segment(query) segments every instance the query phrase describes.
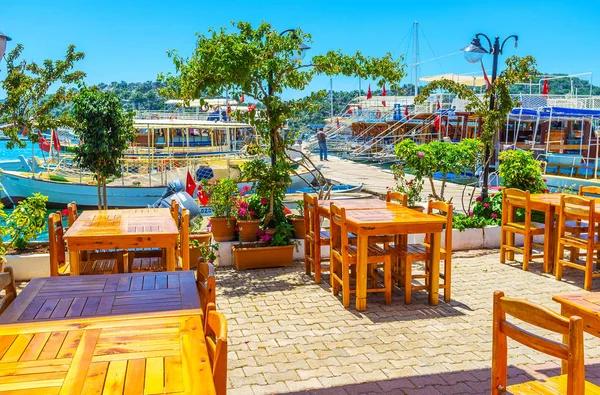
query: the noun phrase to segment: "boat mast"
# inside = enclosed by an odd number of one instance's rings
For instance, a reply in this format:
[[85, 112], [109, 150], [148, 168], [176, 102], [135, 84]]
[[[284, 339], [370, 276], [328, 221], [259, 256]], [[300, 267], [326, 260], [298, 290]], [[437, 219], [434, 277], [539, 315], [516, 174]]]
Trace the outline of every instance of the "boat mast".
[[419, 91], [418, 84], [418, 59], [419, 55], [418, 36], [418, 21], [415, 20], [413, 30], [414, 39], [413, 54], [413, 68], [414, 84], [415, 96], [418, 95], [418, 89]]
[[332, 77], [330, 77], [330, 114], [331, 122], [333, 122], [333, 86]]

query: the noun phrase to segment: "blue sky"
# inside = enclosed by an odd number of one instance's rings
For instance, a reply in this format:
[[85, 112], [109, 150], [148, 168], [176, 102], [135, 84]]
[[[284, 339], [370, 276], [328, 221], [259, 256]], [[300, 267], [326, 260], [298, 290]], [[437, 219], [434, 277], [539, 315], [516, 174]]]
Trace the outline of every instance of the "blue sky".
[[[172, 64], [164, 52], [169, 49], [177, 49], [183, 54], [189, 54], [195, 45], [195, 32], [206, 33], [209, 27], [228, 26], [231, 21], [247, 20], [256, 23], [266, 20], [279, 30], [300, 27], [314, 37], [307, 57], [337, 48], [349, 53], [359, 50], [370, 56], [380, 56], [388, 51], [397, 56], [411, 50], [407, 36], [415, 20], [420, 23], [420, 57], [422, 61], [451, 54], [441, 59], [423, 63], [419, 71], [422, 76], [446, 73], [474, 73], [480, 71], [480, 67], [466, 63], [461, 53], [454, 54], [479, 32], [503, 38], [511, 34], [519, 34], [519, 47], [515, 50], [512, 44], [506, 46], [502, 60], [509, 55], [534, 55], [541, 71], [572, 73], [593, 72], [595, 81], [600, 85], [600, 53], [597, 49], [600, 36], [597, 22], [600, 18], [600, 8], [592, 2], [576, 0], [516, 1], [511, 0], [483, 1], [298, 1], [193, 1], [181, 0], [176, 2], [148, 0], [142, 1], [4, 0], [0, 9], [0, 30], [13, 38], [8, 51], [17, 43], [25, 44], [24, 58], [37, 61], [60, 58], [71, 42], [87, 55], [78, 67], [86, 73], [88, 83], [155, 80], [157, 73], [172, 70]], [[333, 80], [334, 90], [358, 89], [358, 80], [340, 77]], [[310, 85], [309, 90], [329, 89], [329, 78], [319, 77]], [[0, 64], [0, 80], [5, 76], [5, 65], [3, 60]], [[486, 68], [491, 70], [491, 57], [485, 57]], [[287, 92], [288, 96], [303, 95], [297, 92]], [[408, 54], [408, 63], [412, 63], [412, 54]]]

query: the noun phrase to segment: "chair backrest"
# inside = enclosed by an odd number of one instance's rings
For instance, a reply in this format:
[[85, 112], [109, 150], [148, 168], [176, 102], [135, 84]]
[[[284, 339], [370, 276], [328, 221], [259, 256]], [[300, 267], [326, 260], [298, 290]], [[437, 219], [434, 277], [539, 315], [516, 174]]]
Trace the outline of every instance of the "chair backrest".
[[331, 203], [330, 209], [331, 215], [330, 220], [331, 224], [330, 233], [330, 245], [331, 253], [338, 251], [344, 260], [348, 260], [348, 246], [349, 244], [347, 234], [346, 215], [345, 208], [341, 208], [333, 203]]
[[180, 234], [179, 255], [182, 261], [182, 270], [189, 270], [190, 266], [189, 251], [189, 211], [183, 208], [181, 218]]
[[515, 211], [517, 208], [521, 208], [525, 209], [525, 227], [527, 230], [530, 226], [531, 220], [530, 192], [514, 188], [504, 188], [502, 191], [502, 225], [510, 222], [514, 222]]
[[49, 247], [50, 249], [50, 276], [59, 276], [59, 265], [66, 263], [65, 249], [64, 232], [61, 215], [60, 213], [51, 213], [48, 218]]
[[170, 212], [172, 216], [175, 221], [176, 224], [179, 228], [179, 204], [177, 200], [173, 199], [172, 201], [171, 199]]
[[73, 201], [67, 205], [68, 213], [68, 226], [70, 227], [74, 224], [78, 217], [78, 214], [76, 202]]
[[225, 395], [227, 387], [227, 322], [225, 318], [221, 313], [212, 310], [208, 312], [205, 331], [206, 335], [206, 344], [210, 361], [212, 366], [213, 378], [217, 395]]
[[434, 201], [430, 200], [428, 203], [427, 213], [434, 216], [446, 219], [445, 229], [446, 229], [445, 235], [444, 246], [447, 254], [452, 254], [452, 234], [453, 212], [453, 205], [442, 201]]
[[304, 203], [304, 213], [305, 229], [305, 233], [310, 237], [316, 242], [320, 242], [320, 225], [318, 209], [318, 197], [307, 194], [309, 193], [304, 193], [303, 197]]
[[[494, 294], [493, 320], [492, 375], [492, 395], [505, 394], [507, 383], [507, 337], [538, 351], [567, 361], [567, 394], [576, 395], [583, 395], [585, 383], [583, 331], [583, 322], [580, 317], [574, 316], [567, 318], [548, 309], [528, 302], [504, 297], [504, 293], [497, 290]], [[568, 336], [569, 342], [565, 344], [533, 334], [512, 324], [505, 319], [507, 314], [534, 326], [542, 328], [548, 331]]]
[[2, 314], [15, 299], [17, 295], [16, 287], [14, 279], [13, 270], [11, 267], [5, 267], [4, 272], [0, 274], [0, 290], [5, 290], [5, 296], [0, 299], [0, 314]]
[[196, 283], [201, 305], [201, 309], [203, 310], [205, 317], [207, 317], [207, 307], [210, 302], [216, 304], [216, 279], [213, 264], [208, 262], [198, 262], [197, 271]]
[[[566, 231], [566, 221], [586, 221], [590, 224], [594, 224], [595, 208], [595, 200], [592, 198], [584, 196], [572, 195], [561, 195], [561, 203], [559, 211], [559, 236], [561, 237], [565, 235]], [[594, 226], [588, 226], [588, 242], [593, 244], [594, 240]]]
[[386, 202], [390, 202], [395, 201], [403, 205], [403, 206], [407, 206], [408, 204], [408, 195], [400, 192], [388, 191], [387, 190], [386, 197]]
[[580, 196], [595, 195], [600, 196], [600, 187], [596, 186], [588, 186], [581, 185], [580, 184], [578, 193]]

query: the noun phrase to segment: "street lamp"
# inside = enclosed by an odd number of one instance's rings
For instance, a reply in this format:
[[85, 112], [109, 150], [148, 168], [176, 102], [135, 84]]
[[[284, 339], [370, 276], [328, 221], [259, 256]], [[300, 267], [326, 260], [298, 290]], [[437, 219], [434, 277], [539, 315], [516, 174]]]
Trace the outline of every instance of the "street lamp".
[[[290, 58], [290, 60], [298, 62], [302, 61], [306, 55], [306, 51], [310, 49], [310, 47], [301, 41], [298, 47], [298, 54]], [[272, 128], [271, 133], [271, 164], [273, 168], [276, 163], [276, 153], [275, 149], [276, 143], [276, 130]], [[270, 71], [269, 75], [268, 86], [268, 96], [271, 97], [273, 96], [272, 82], [274, 78], [274, 72]], [[288, 29], [283, 31], [278, 35], [282, 36], [287, 33], [292, 33], [290, 34], [295, 35], [296, 29]]]
[[6, 48], [6, 44], [7, 42], [12, 40], [12, 39], [1, 32], [0, 33], [0, 61], [4, 56]]
[[[461, 49], [464, 53], [465, 59], [470, 63], [476, 63], [481, 61], [484, 54], [489, 54], [493, 55], [493, 63], [491, 83], [493, 85], [497, 75], [498, 61], [498, 57], [502, 53], [505, 43], [511, 38], [515, 38], [515, 47], [517, 47], [518, 41], [518, 35], [510, 35], [500, 44], [500, 40], [498, 36], [495, 37], [494, 44], [492, 45], [491, 40], [484, 34], [478, 33], [469, 45]], [[484, 151], [484, 173], [481, 197], [485, 199], [488, 195], [489, 165], [490, 152], [489, 149], [489, 144], [485, 144]], [[489, 109], [494, 111], [495, 105], [495, 97], [493, 93], [490, 97], [490, 104]], [[480, 36], [486, 39], [489, 45], [489, 50], [487, 50], [481, 45]]]

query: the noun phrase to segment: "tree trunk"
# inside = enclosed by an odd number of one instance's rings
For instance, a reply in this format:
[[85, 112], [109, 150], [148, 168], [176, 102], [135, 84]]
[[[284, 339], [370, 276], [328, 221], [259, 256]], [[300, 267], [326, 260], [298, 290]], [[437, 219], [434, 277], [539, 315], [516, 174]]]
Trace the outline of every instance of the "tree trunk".
[[430, 184], [432, 191], [432, 196], [436, 199], [438, 199], [437, 193], [436, 192], [434, 183], [433, 176], [428, 176], [430, 183]]
[[97, 173], [96, 177], [97, 181], [97, 186], [98, 204], [98, 209], [101, 210], [102, 208], [102, 204], [101, 185], [101, 178]]
[[447, 173], [444, 173], [442, 181], [441, 191], [440, 195], [440, 199], [445, 201], [444, 198], [444, 192], [446, 183]]
[[107, 210], [108, 208], [107, 196], [106, 181], [106, 177], [103, 177], [103, 193], [104, 209]]

